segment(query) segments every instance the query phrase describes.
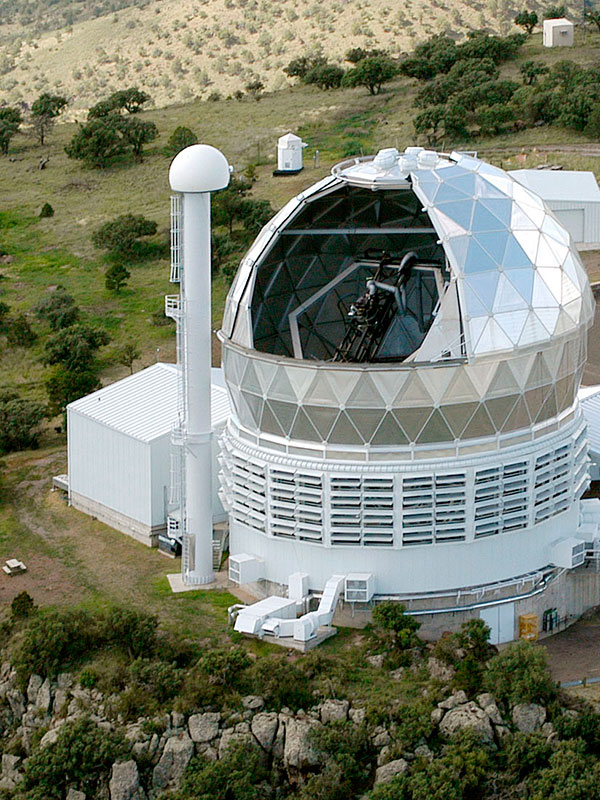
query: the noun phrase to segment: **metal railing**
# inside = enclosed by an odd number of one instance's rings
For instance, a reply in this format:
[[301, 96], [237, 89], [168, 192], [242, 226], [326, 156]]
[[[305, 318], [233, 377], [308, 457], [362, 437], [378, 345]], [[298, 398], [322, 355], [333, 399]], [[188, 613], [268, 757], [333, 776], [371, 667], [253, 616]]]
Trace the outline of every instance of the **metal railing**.
[[181, 195], [173, 195], [171, 198], [171, 239], [170, 252], [171, 256], [170, 277], [170, 282], [177, 283], [181, 281], [182, 261], [182, 224], [183, 218], [182, 214], [183, 198]]

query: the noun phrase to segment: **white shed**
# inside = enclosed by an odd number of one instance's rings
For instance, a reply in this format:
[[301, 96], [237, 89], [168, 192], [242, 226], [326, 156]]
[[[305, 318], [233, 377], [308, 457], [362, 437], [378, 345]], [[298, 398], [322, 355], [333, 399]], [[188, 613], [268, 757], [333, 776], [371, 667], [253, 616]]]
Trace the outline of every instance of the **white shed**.
[[571, 46], [574, 44], [574, 23], [565, 18], [557, 18], [555, 19], [546, 19], [543, 23], [543, 45], [546, 47]]
[[510, 174], [520, 183], [542, 198], [571, 235], [576, 245], [583, 249], [591, 249], [600, 243], [600, 189], [593, 173], [585, 171], [547, 170], [523, 169], [511, 171]]
[[295, 173], [300, 172], [303, 168], [303, 149], [306, 145], [300, 137], [290, 132], [278, 139], [278, 173]]
[[[174, 364], [159, 363], [101, 389], [72, 403], [67, 407], [69, 500], [74, 507], [150, 546], [156, 544], [157, 535], [166, 527], [167, 495], [171, 478], [171, 430], [178, 421], [178, 367]], [[230, 414], [230, 405], [220, 370], [212, 369], [212, 418], [213, 432], [222, 428]], [[217, 493], [219, 485], [215, 438], [213, 478], [213, 512], [216, 520], [224, 519], [225, 515]]]

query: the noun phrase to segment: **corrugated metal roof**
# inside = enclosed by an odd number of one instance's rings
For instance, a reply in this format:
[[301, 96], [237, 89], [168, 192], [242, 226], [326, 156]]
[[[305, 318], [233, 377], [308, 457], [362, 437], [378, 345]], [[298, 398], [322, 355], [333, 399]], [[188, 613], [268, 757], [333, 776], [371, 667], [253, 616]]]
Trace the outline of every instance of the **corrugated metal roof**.
[[594, 175], [591, 171], [541, 170], [521, 169], [508, 172], [515, 180], [547, 201], [600, 202], [600, 191]]
[[[588, 428], [587, 436], [590, 449], [596, 453], [600, 453], [600, 386], [594, 387], [581, 387], [578, 395], [585, 420], [586, 420]], [[590, 393], [592, 389], [596, 390]]]
[[[174, 364], [158, 363], [75, 401], [68, 406], [69, 410], [84, 415], [106, 426], [142, 441], [150, 441], [169, 433], [178, 420], [178, 367]], [[227, 392], [219, 379], [220, 370], [213, 370], [211, 399], [212, 403], [212, 427], [218, 427], [225, 423], [231, 411]]]

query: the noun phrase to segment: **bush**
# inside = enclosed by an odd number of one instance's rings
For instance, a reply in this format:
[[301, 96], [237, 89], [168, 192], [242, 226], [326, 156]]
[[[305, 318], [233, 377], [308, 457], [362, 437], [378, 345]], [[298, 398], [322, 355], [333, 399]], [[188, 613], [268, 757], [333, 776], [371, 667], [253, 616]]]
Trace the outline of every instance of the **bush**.
[[119, 263], [111, 265], [106, 271], [105, 276], [105, 288], [110, 291], [117, 293], [126, 285], [130, 277], [130, 273], [124, 265]]
[[108, 611], [105, 624], [107, 633], [106, 637], [107, 643], [114, 646], [135, 659], [152, 655], [156, 645], [156, 636], [158, 624], [157, 617], [134, 609], [119, 607], [113, 607]]
[[263, 696], [268, 709], [279, 711], [282, 707], [287, 707], [294, 711], [311, 707], [314, 702], [309, 678], [305, 672], [296, 665], [288, 663], [285, 659], [277, 658], [265, 658], [257, 662], [247, 676], [245, 684], [252, 693]]
[[507, 769], [513, 777], [519, 781], [547, 766], [552, 749], [540, 733], [526, 734], [517, 732], [506, 739], [503, 756]]
[[25, 619], [32, 615], [36, 611], [36, 606], [31, 596], [26, 591], [22, 591], [14, 597], [11, 603], [11, 617], [14, 619]]
[[366, 87], [371, 95], [379, 94], [383, 85], [398, 75], [398, 65], [394, 60], [387, 56], [377, 56], [363, 59], [352, 69], [347, 72], [343, 78], [343, 84], [350, 87], [361, 86]]
[[383, 601], [374, 608], [372, 615], [375, 632], [379, 634], [388, 647], [397, 651], [404, 651], [423, 645], [416, 633], [420, 627], [420, 623], [413, 617], [407, 614], [405, 606], [394, 601]]
[[157, 223], [142, 216], [129, 213], [118, 217], [104, 224], [92, 234], [92, 242], [96, 248], [108, 250], [113, 257], [119, 258], [139, 258], [148, 256], [148, 248], [139, 240], [145, 237], [151, 236], [157, 233]]
[[591, 754], [596, 756], [600, 755], [600, 715], [595, 712], [592, 708], [586, 707], [575, 716], [562, 714], [554, 720], [555, 727], [561, 739], [578, 739], [585, 743], [586, 750]]
[[310, 734], [311, 743], [314, 749], [321, 757], [324, 768], [319, 774], [309, 778], [299, 794], [299, 800], [346, 800], [350, 797], [358, 796], [366, 789], [370, 776], [373, 751], [367, 729], [363, 726], [357, 726], [350, 722], [332, 722], [323, 728], [314, 728]]
[[39, 214], [39, 218], [49, 218], [53, 217], [55, 213], [53, 208], [50, 203], [46, 202], [42, 205]]
[[21, 398], [17, 393], [9, 390], [0, 391], [0, 453], [5, 453], [37, 447], [40, 434], [40, 424], [45, 415], [45, 408], [39, 403]]
[[69, 327], [74, 324], [79, 320], [79, 309], [75, 303], [74, 298], [68, 293], [64, 287], [59, 285], [55, 290], [46, 294], [34, 307], [34, 311], [37, 317], [47, 321], [52, 330], [56, 331], [65, 328]]
[[51, 365], [58, 364], [71, 372], [85, 372], [94, 368], [96, 352], [100, 347], [104, 346], [110, 342], [110, 337], [106, 331], [96, 327], [77, 324], [65, 329], [60, 330], [48, 339], [45, 345], [45, 363]]
[[72, 371], [59, 365], [45, 381], [45, 387], [48, 395], [49, 405], [49, 413], [53, 415], [62, 413], [67, 405], [77, 399], [101, 388], [101, 384], [94, 368], [81, 371]]
[[270, 794], [267, 784], [269, 776], [263, 756], [258, 745], [246, 745], [232, 744], [222, 759], [215, 762], [209, 762], [199, 756], [192, 759], [186, 771], [179, 791], [170, 795], [170, 800], [262, 800]]
[[178, 126], [173, 132], [169, 138], [168, 143], [164, 150], [165, 155], [169, 157], [174, 157], [182, 150], [197, 143], [198, 139], [195, 133], [190, 128], [183, 126]]
[[531, 797], [542, 800], [600, 800], [600, 766], [595, 759], [585, 754], [585, 747], [580, 740], [565, 742], [560, 742], [555, 751], [550, 757], [548, 767], [528, 781], [527, 786]]
[[556, 688], [548, 669], [544, 649], [522, 640], [509, 645], [501, 652], [490, 660], [484, 673], [483, 679], [486, 690], [493, 694], [496, 700], [506, 708], [522, 703], [536, 703], [545, 704], [556, 698]]
[[100, 782], [108, 780], [112, 764], [119, 758], [126, 758], [128, 751], [125, 740], [116, 734], [101, 729], [86, 716], [73, 722], [67, 722], [60, 728], [56, 742], [36, 751], [26, 760], [22, 788], [26, 791], [28, 800], [62, 800], [70, 787], [80, 789], [89, 797], [95, 796]]
[[250, 666], [251, 661], [245, 650], [240, 647], [232, 647], [230, 650], [218, 649], [210, 650], [199, 659], [198, 665], [201, 671], [207, 675], [209, 683], [233, 689], [239, 687], [243, 672]]

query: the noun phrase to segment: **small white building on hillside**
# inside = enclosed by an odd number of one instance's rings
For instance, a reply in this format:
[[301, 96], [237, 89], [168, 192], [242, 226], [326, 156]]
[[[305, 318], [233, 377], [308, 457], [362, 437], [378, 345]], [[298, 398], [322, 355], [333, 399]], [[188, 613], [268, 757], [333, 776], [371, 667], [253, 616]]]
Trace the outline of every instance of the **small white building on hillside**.
[[[159, 533], [165, 530], [170, 501], [172, 462], [171, 434], [179, 419], [178, 368], [175, 364], [158, 363], [101, 389], [72, 403], [67, 407], [68, 441], [69, 500], [74, 507], [129, 535], [147, 545], [154, 546]], [[230, 405], [220, 369], [212, 371], [212, 430], [220, 430], [230, 416]], [[218, 496], [217, 461], [214, 453], [213, 510], [215, 522], [226, 518]]]
[[561, 224], [567, 229], [576, 245], [581, 249], [593, 249], [600, 244], [600, 191], [594, 173], [587, 171], [521, 169], [510, 171], [510, 175], [523, 186], [538, 195], [554, 213]]
[[572, 46], [574, 43], [574, 23], [565, 18], [557, 18], [555, 19], [546, 19], [543, 23], [543, 45], [546, 47]]

